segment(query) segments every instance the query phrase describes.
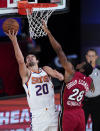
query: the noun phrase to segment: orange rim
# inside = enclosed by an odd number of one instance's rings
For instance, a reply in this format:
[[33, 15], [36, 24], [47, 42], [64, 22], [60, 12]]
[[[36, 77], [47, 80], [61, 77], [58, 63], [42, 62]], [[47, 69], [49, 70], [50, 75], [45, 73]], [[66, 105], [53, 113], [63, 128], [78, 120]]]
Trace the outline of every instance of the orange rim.
[[31, 3], [31, 4], [27, 2], [29, 1], [18, 1], [18, 13], [21, 15], [26, 15], [27, 13], [26, 14], [26, 9], [30, 9], [31, 10], [33, 8], [44, 8], [53, 7], [57, 7], [57, 4], [53, 4], [49, 3], [51, 4], [45, 3]]

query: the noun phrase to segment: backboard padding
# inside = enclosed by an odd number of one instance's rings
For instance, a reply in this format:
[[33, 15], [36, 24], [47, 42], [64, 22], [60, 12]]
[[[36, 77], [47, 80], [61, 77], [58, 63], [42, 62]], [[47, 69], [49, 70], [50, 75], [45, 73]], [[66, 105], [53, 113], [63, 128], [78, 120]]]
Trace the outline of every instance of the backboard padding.
[[[0, 0], [0, 16], [12, 14], [18, 14], [17, 2], [22, 0]], [[56, 9], [61, 11], [66, 8], [68, 11], [67, 7], [68, 9], [67, 5], [67, 1], [69, 0], [49, 0], [50, 2], [48, 3], [57, 3], [58, 5], [58, 7]], [[39, 3], [38, 0], [35, 0], [35, 3]]]

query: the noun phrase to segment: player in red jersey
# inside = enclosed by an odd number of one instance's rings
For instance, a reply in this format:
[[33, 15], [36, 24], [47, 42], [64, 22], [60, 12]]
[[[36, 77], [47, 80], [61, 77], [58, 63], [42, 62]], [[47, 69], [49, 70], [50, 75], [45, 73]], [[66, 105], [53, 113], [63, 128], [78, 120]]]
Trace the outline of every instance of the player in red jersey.
[[44, 22], [43, 23], [43, 28], [46, 33], [47, 33], [51, 44], [53, 48], [57, 54], [61, 63], [61, 64], [65, 70], [65, 76], [64, 80], [66, 84], [65, 88], [64, 89], [63, 100], [63, 104], [64, 108], [63, 115], [62, 125], [63, 131], [85, 131], [85, 119], [84, 112], [82, 108], [82, 102], [84, 98], [85, 93], [90, 89], [92, 91], [94, 91], [94, 88], [93, 83], [91, 78], [87, 76], [89, 76], [92, 73], [93, 69], [91, 65], [89, 63], [83, 62], [77, 66], [77, 70], [79, 71], [75, 71], [72, 64], [68, 61], [66, 56], [63, 51], [61, 46], [55, 39], [52, 35], [51, 33], [46, 26]]

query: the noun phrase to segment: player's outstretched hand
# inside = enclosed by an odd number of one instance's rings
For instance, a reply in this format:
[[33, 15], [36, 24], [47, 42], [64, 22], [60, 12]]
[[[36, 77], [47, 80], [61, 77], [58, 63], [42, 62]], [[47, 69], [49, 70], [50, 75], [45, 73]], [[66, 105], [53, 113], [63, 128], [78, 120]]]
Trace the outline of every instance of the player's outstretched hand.
[[43, 24], [42, 28], [47, 34], [50, 33], [50, 32], [44, 20], [42, 20], [42, 24]]
[[16, 37], [18, 32], [14, 32], [14, 29], [12, 33], [9, 29], [9, 33], [5, 33], [7, 32], [4, 33], [10, 38], [12, 42], [16, 40], [18, 38]]

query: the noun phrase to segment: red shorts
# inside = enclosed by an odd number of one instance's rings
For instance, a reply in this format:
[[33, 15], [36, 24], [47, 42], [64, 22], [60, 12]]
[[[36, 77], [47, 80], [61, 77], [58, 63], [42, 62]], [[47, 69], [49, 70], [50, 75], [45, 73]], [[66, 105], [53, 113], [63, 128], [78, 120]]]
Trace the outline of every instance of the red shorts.
[[85, 118], [83, 109], [74, 109], [76, 110], [72, 109], [74, 110], [64, 110], [63, 115], [62, 125], [63, 131], [85, 131]]

